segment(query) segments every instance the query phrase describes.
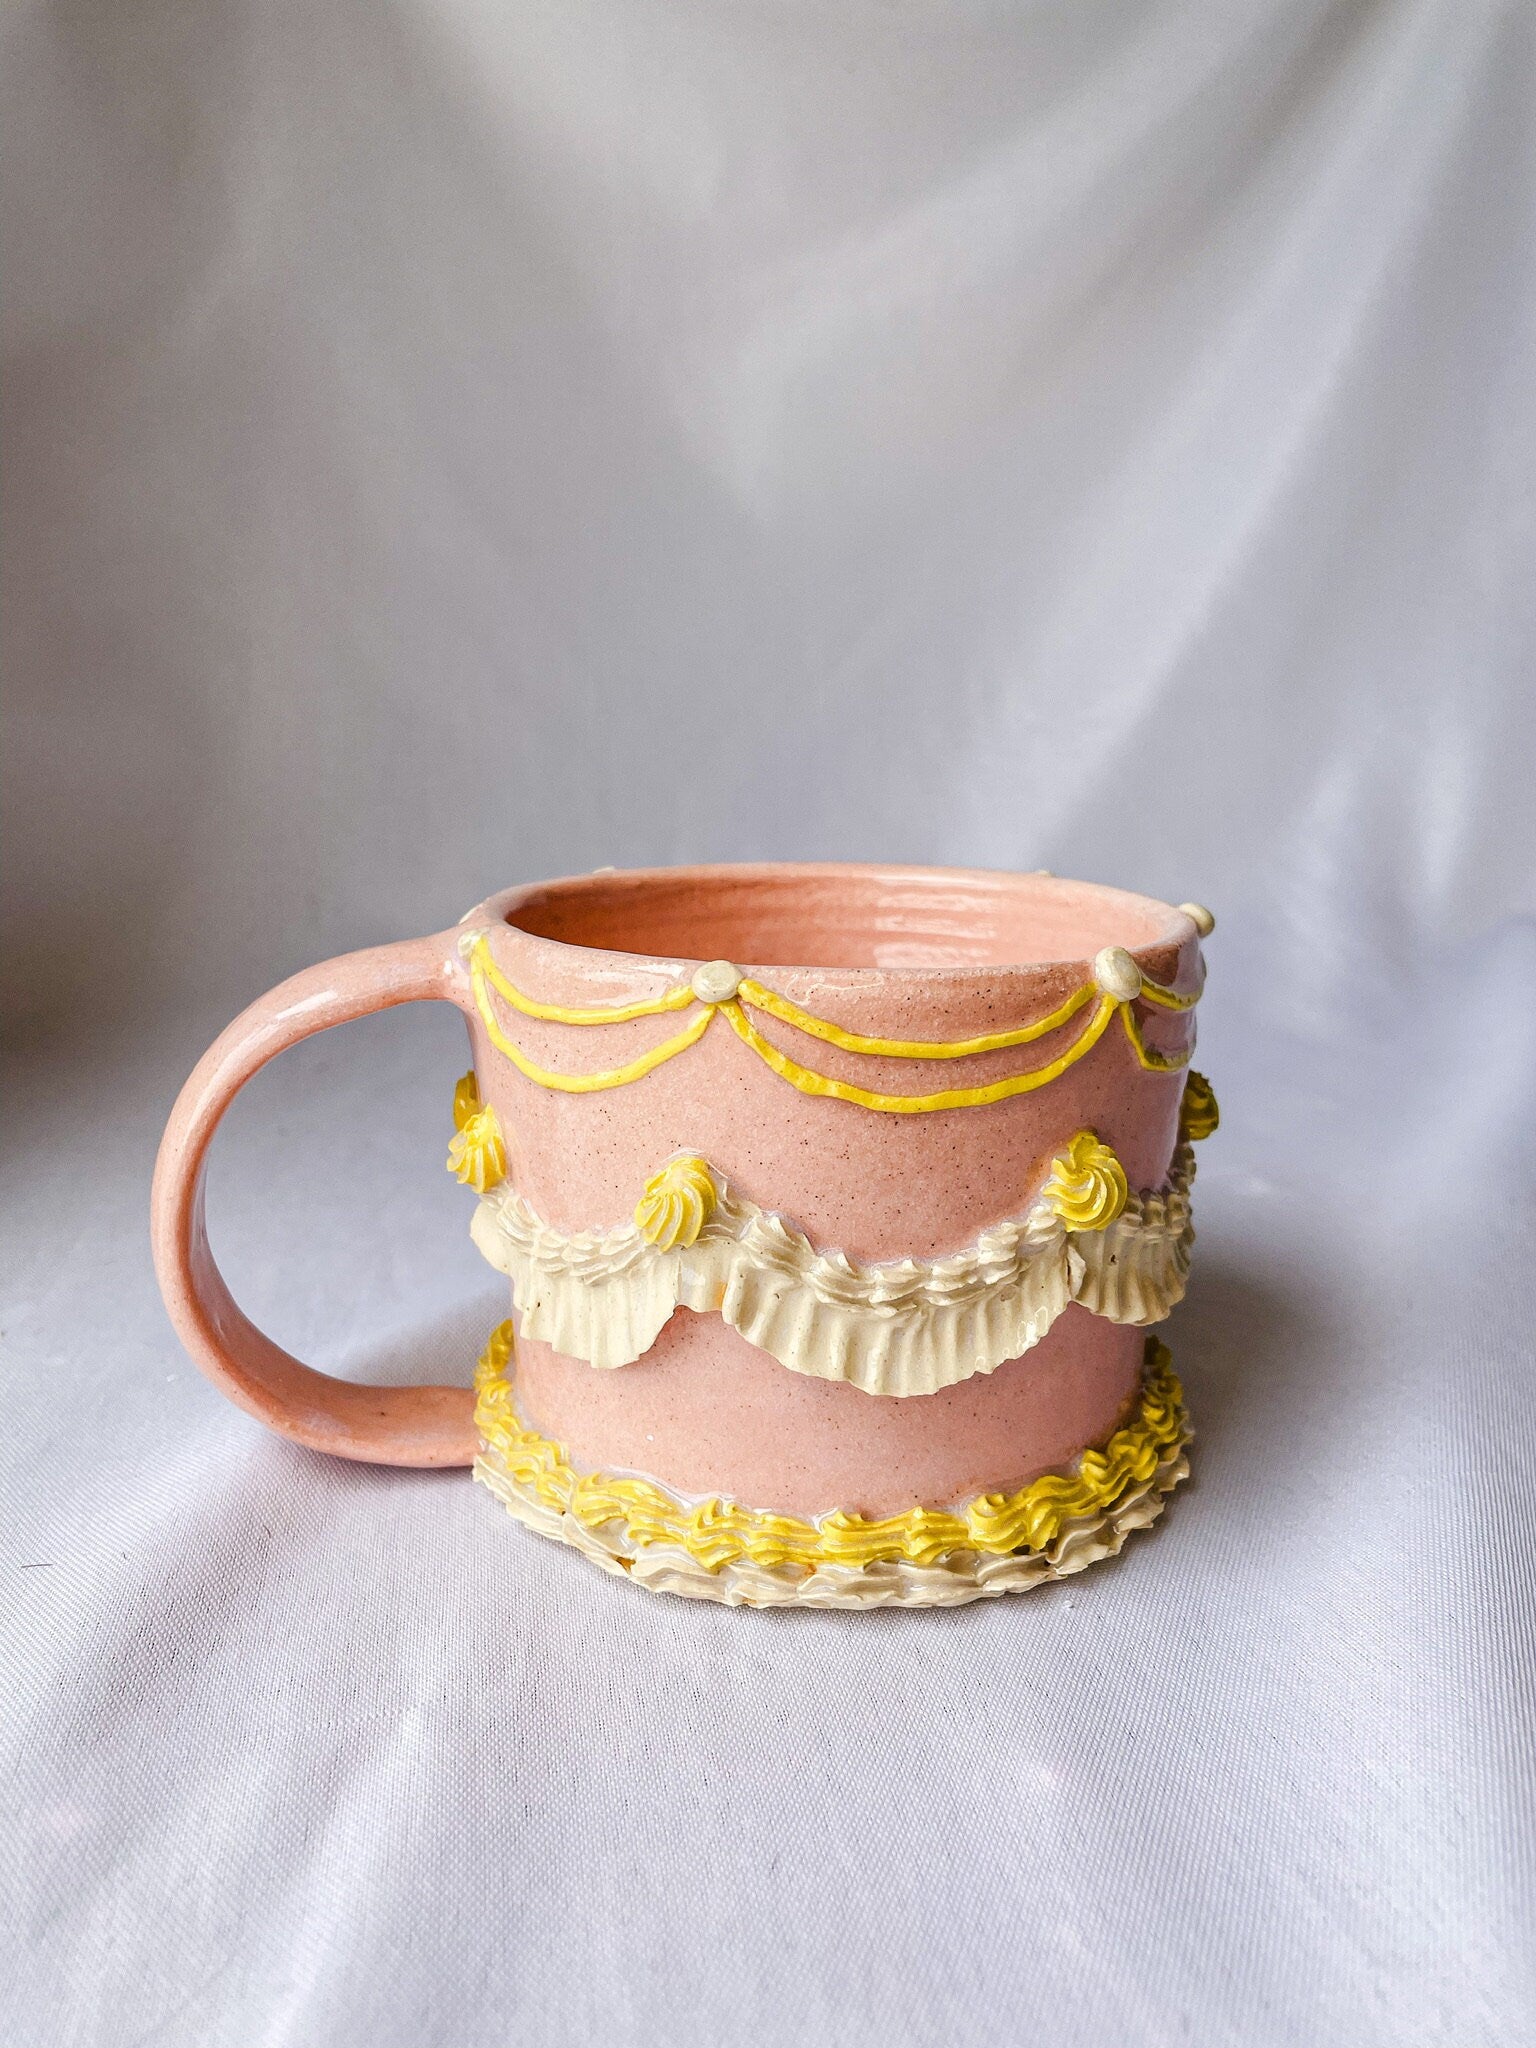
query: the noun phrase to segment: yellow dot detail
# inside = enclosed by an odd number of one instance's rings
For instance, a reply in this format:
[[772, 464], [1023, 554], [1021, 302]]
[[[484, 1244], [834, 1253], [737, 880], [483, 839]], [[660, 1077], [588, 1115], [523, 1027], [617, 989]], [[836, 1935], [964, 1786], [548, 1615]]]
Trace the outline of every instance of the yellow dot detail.
[[1093, 1232], [1107, 1228], [1123, 1211], [1129, 1195], [1127, 1176], [1116, 1154], [1091, 1131], [1083, 1129], [1074, 1136], [1063, 1153], [1056, 1157], [1044, 1192], [1053, 1209], [1069, 1229]]
[[695, 1244], [716, 1206], [718, 1195], [709, 1166], [703, 1158], [691, 1155], [674, 1159], [645, 1183], [644, 1191], [635, 1211], [635, 1222], [641, 1234], [658, 1249], [666, 1251]]

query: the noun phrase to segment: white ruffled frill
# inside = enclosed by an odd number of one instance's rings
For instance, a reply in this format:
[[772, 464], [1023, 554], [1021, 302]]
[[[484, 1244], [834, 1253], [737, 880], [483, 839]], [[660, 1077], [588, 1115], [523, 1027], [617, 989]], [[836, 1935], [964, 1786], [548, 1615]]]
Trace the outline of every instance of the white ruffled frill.
[[1164, 1318], [1184, 1293], [1194, 1235], [1189, 1204], [1195, 1159], [1185, 1143], [1175, 1153], [1166, 1190], [1131, 1196], [1116, 1221], [1101, 1231], [1069, 1231], [1043, 1192], [1023, 1215], [991, 1226], [968, 1248], [941, 1258], [858, 1265], [836, 1250], [820, 1252], [784, 1219], [740, 1197], [716, 1174], [719, 1199], [696, 1242], [667, 1249], [651, 1244], [632, 1221], [605, 1232], [563, 1234], [551, 1228], [505, 1183], [483, 1196], [472, 1224], [473, 1239], [492, 1265], [509, 1276], [524, 1336], [601, 1368], [619, 1368], [644, 1357], [677, 1307], [721, 1314], [742, 1336], [792, 1370], [888, 1396], [920, 1396], [994, 1369], [1036, 1345], [1071, 1300], [1114, 1322], [1145, 1327]]

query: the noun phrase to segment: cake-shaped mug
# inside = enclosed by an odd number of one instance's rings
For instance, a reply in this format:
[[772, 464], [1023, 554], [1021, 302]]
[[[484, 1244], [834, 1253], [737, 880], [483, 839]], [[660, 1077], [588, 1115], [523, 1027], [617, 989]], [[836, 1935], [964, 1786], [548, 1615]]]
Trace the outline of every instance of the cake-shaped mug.
[[[1049, 875], [874, 866], [775, 864], [593, 873], [491, 896], [450, 931], [346, 955], [297, 975], [246, 1010], [209, 1050], [179, 1097], [161, 1148], [152, 1202], [155, 1261], [171, 1318], [194, 1360], [227, 1394], [271, 1427], [315, 1449], [367, 1462], [468, 1467], [527, 1526], [648, 1587], [741, 1605], [946, 1605], [1041, 1584], [1117, 1551], [1187, 1473], [1188, 1425], [1168, 1351], [1150, 1332], [1183, 1294], [1190, 1259], [1193, 1146], [1217, 1121], [1211, 1089], [1189, 1066], [1209, 912]], [[203, 1219], [204, 1161], [219, 1119], [242, 1083], [286, 1045], [370, 1011], [430, 997], [466, 1015], [474, 1063], [456, 1087], [448, 1165], [475, 1195], [473, 1240], [510, 1282], [510, 1316], [489, 1336], [474, 1387], [369, 1387], [324, 1376], [285, 1353], [239, 1312], [212, 1260]]]

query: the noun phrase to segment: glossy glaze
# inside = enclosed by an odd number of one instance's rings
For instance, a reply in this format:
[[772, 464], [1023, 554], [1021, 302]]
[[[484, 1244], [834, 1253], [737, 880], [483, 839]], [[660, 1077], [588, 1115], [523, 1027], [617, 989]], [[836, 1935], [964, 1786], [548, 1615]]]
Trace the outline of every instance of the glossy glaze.
[[[576, 1096], [538, 1086], [493, 1048], [471, 998], [461, 938], [483, 930], [501, 969], [544, 1002], [602, 1007], [651, 997], [721, 959], [845, 1030], [894, 1039], [964, 1039], [1047, 1015], [1081, 984], [1100, 948], [1124, 946], [1149, 978], [1185, 991], [1199, 984], [1198, 932], [1186, 910], [1087, 884], [986, 872], [778, 865], [594, 875], [510, 891], [487, 900], [452, 931], [327, 962], [255, 1004], [208, 1053], [178, 1102], [162, 1148], [154, 1199], [155, 1258], [172, 1317], [194, 1357], [229, 1394], [276, 1429], [338, 1455], [400, 1463], [468, 1463], [475, 1445], [467, 1389], [363, 1389], [311, 1372], [256, 1331], [228, 1298], [206, 1244], [199, 1191], [208, 1142], [233, 1092], [284, 1045], [374, 1008], [421, 998], [453, 1001], [467, 1016], [482, 1102], [494, 1109], [510, 1182], [561, 1230], [610, 1226], [633, 1212], [648, 1180], [676, 1153], [702, 1155], [759, 1205], [789, 1215], [817, 1241], [865, 1262], [942, 1255], [1029, 1204], [1063, 1144], [1088, 1129], [1115, 1150], [1132, 1188], [1158, 1188], [1172, 1157], [1183, 1075], [1147, 1072], [1115, 1030], [1047, 1088], [985, 1107], [902, 1117], [796, 1092], [722, 1028], [630, 1087]], [[645, 1471], [684, 1492], [727, 1490], [754, 1506], [814, 1515], [840, 1506], [878, 1513], [1019, 1483], [1062, 1464], [1112, 1431], [1137, 1385], [1140, 1336], [1074, 1308], [1024, 1357], [936, 1394], [895, 1401], [786, 1371], [715, 1317], [678, 1310], [648, 1359], [608, 1374], [528, 1344], [519, 1381], [532, 1420], [564, 1441], [577, 1463]], [[935, 1066], [815, 1045], [822, 1072], [890, 1093], [931, 1085]], [[590, 1056], [593, 1033], [519, 1016], [519, 1044], [551, 1069], [568, 1070]], [[604, 1060], [632, 1059], [677, 1024], [654, 1016], [600, 1027]], [[1019, 1069], [1020, 1053], [1005, 1049], [944, 1063], [943, 1083], [981, 1083]], [[1151, 1013], [1142, 1021], [1149, 1044], [1172, 1052], [1189, 1041], [1191, 1015]], [[764, 1034], [787, 1046], [804, 1035], [772, 1022]]]

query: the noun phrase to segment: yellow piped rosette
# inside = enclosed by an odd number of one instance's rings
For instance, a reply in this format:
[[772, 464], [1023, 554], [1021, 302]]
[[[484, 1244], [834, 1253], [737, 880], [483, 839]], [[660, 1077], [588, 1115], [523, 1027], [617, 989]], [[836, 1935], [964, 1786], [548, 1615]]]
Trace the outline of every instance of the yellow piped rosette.
[[1127, 1177], [1118, 1156], [1091, 1131], [1077, 1132], [1063, 1152], [1055, 1158], [1044, 1192], [1052, 1207], [1069, 1229], [1083, 1231], [1105, 1230], [1124, 1211], [1129, 1195]]
[[693, 1246], [717, 1205], [717, 1190], [708, 1162], [694, 1154], [674, 1159], [648, 1179], [635, 1211], [635, 1223], [641, 1235], [660, 1251]]
[[462, 1076], [455, 1089], [453, 1112], [456, 1134], [450, 1143], [447, 1164], [458, 1180], [482, 1195], [504, 1179], [506, 1170], [505, 1145], [495, 1108], [481, 1105], [475, 1073], [471, 1071]]
[[1216, 1095], [1210, 1082], [1203, 1074], [1191, 1069], [1187, 1076], [1180, 1109], [1180, 1135], [1184, 1140], [1197, 1142], [1208, 1138], [1219, 1127], [1220, 1115]]

